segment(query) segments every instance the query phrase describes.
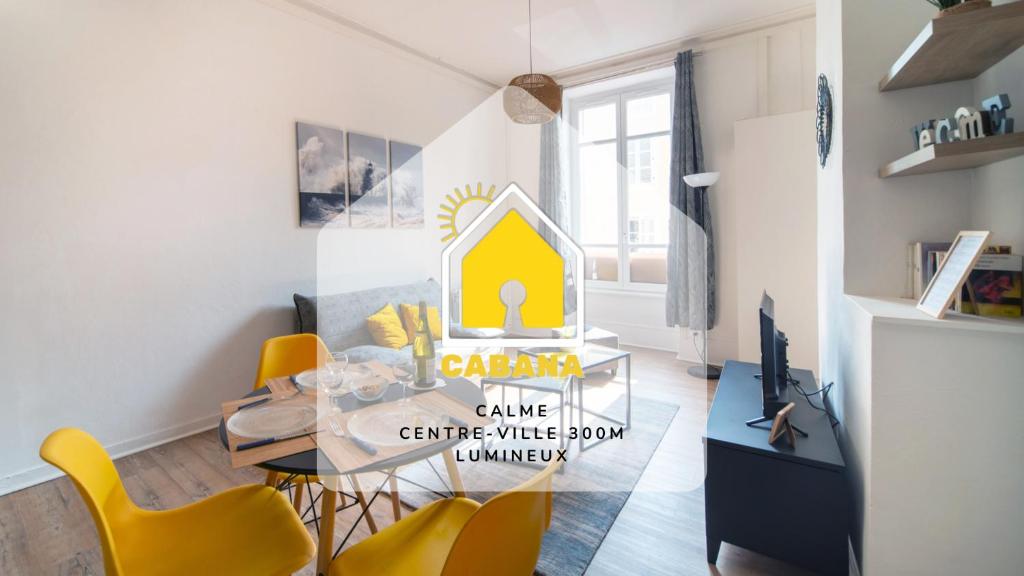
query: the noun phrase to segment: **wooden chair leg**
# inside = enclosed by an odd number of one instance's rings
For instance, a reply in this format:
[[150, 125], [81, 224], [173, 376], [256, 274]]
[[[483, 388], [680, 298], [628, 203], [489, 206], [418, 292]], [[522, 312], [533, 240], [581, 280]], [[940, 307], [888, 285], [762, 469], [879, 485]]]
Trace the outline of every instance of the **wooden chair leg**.
[[276, 486], [277, 484], [278, 473], [273, 471], [268, 471], [265, 482], [265, 486]]
[[325, 483], [321, 500], [321, 519], [318, 548], [317, 567], [317, 575], [326, 576], [333, 556], [336, 497], [336, 489], [340, 489], [340, 486], [332, 486]]
[[303, 488], [303, 484], [294, 484], [295, 490], [293, 497], [293, 506], [297, 514], [302, 515]]
[[397, 478], [394, 474], [397, 470], [392, 470], [389, 479], [389, 485], [390, 497], [392, 505], [394, 519], [397, 523], [401, 518], [401, 506], [398, 488]]
[[452, 483], [452, 488], [456, 497], [465, 497], [465, 490], [452, 449], [447, 449], [442, 453], [448, 475]]
[[354, 490], [356, 498], [364, 512], [364, 517], [372, 535], [378, 533], [375, 521], [369, 508], [364, 494], [357, 478], [356, 475], [350, 475], [349, 478]]

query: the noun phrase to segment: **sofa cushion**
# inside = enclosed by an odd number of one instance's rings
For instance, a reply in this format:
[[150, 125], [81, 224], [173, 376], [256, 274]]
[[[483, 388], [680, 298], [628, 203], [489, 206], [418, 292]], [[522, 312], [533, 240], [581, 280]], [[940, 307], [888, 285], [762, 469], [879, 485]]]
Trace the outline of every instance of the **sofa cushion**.
[[331, 350], [341, 350], [374, 343], [365, 320], [372, 314], [388, 304], [398, 307], [401, 303], [425, 301], [431, 306], [441, 306], [441, 289], [439, 284], [432, 279], [423, 282], [314, 297], [295, 294], [294, 299], [301, 332], [318, 334]]
[[375, 343], [380, 346], [393, 349], [399, 349], [410, 343], [402, 322], [394, 308], [391, 304], [387, 304], [378, 311], [367, 318], [367, 327]]

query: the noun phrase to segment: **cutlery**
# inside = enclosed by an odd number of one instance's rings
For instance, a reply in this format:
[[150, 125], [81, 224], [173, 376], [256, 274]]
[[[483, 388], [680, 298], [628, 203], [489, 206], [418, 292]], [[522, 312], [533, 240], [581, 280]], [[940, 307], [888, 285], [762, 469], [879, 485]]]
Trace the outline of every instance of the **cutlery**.
[[239, 411], [259, 406], [272, 402], [280, 402], [289, 400], [299, 395], [301, 392], [295, 392], [287, 396], [279, 398], [273, 398], [272, 394], [258, 400], [240, 406], [236, 409]]
[[273, 399], [268, 396], [268, 397], [245, 404], [238, 407], [237, 410], [239, 411], [251, 408], [262, 405], [271, 401]]
[[311, 432], [305, 432], [282, 436], [273, 437], [237, 444], [236, 451], [242, 451], [292, 439], [298, 438], [319, 432], [319, 430]]
[[338, 423], [332, 419], [328, 418], [329, 424], [332, 431], [335, 436], [341, 438], [347, 438], [363, 451], [372, 456], [377, 454], [376, 448], [360, 439], [346, 434]]

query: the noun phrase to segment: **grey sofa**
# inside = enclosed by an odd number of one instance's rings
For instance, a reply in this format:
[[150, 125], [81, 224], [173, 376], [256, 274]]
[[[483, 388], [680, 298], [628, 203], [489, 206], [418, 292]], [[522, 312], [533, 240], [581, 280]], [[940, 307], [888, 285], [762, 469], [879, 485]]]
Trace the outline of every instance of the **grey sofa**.
[[348, 354], [350, 362], [363, 362], [374, 360], [392, 364], [411, 358], [411, 345], [397, 350], [376, 345], [366, 325], [366, 319], [390, 302], [398, 312], [401, 303], [416, 304], [423, 299], [430, 306], [440, 307], [442, 298], [441, 287], [436, 281], [430, 279], [423, 282], [314, 297], [297, 294], [293, 296], [298, 318], [298, 331], [319, 334], [331, 351], [344, 351]]

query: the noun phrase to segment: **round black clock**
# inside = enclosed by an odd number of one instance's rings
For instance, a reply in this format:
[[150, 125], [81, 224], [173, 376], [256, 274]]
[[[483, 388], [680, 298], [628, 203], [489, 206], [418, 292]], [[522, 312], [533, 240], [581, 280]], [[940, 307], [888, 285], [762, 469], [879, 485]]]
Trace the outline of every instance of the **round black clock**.
[[816, 125], [817, 133], [818, 155], [821, 167], [824, 168], [830, 151], [832, 136], [832, 124], [833, 120], [832, 97], [827, 78], [824, 74], [820, 74], [818, 78], [817, 103], [817, 116]]

